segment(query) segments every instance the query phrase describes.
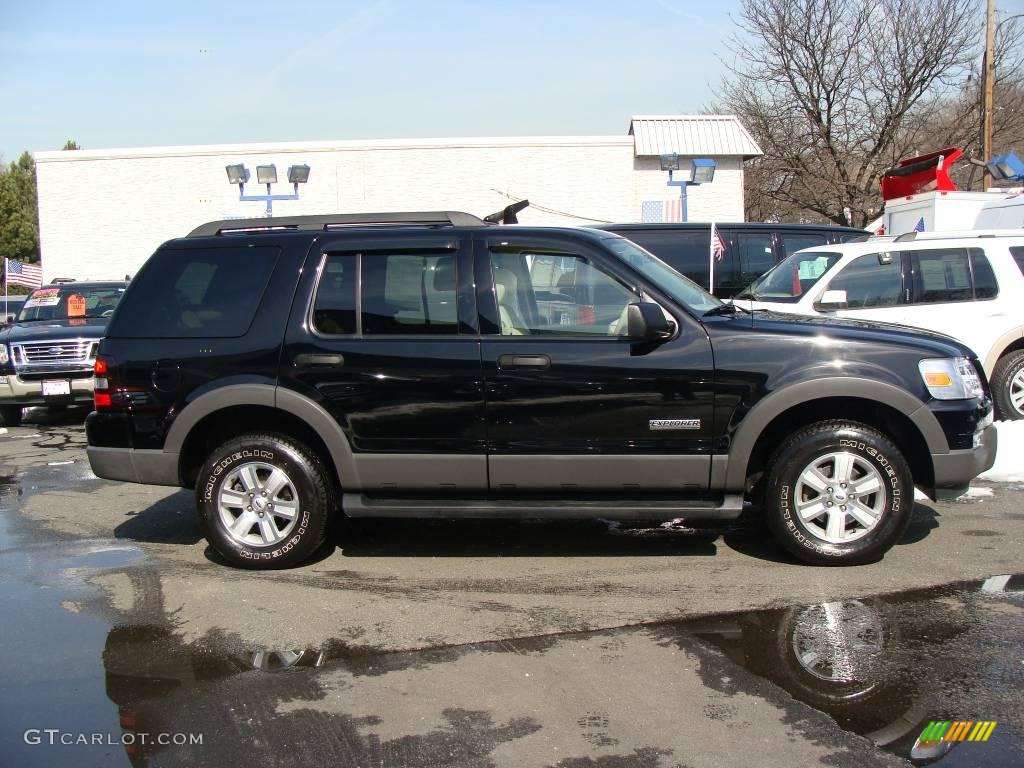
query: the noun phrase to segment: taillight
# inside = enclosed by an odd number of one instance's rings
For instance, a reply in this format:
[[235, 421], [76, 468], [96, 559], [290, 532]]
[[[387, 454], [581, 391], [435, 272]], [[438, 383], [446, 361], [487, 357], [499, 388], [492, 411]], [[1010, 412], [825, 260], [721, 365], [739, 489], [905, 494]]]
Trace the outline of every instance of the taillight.
[[109, 392], [109, 381], [106, 377], [109, 367], [107, 361], [101, 358], [97, 358], [94, 363], [93, 367], [94, 373], [94, 408], [98, 410], [102, 408], [108, 408], [112, 406], [111, 396]]

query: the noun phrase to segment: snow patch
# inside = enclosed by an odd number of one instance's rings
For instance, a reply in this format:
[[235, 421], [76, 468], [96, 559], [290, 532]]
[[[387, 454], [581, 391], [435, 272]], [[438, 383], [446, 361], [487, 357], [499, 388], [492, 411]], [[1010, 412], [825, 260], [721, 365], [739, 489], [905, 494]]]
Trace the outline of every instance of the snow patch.
[[1024, 419], [1013, 421], [1000, 421], [995, 423], [998, 439], [998, 447], [995, 462], [991, 469], [980, 475], [978, 479], [993, 482], [1024, 482]]

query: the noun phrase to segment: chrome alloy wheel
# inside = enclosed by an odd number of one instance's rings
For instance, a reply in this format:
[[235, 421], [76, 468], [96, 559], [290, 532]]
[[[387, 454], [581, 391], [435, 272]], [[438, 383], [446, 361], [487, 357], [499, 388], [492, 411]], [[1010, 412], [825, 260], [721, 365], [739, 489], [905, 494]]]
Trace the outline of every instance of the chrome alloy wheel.
[[842, 544], [857, 540], [873, 530], [882, 518], [887, 502], [886, 486], [878, 469], [866, 459], [854, 453], [841, 451], [826, 454], [815, 459], [799, 474], [794, 498], [796, 511], [803, 524], [814, 536], [827, 543]]
[[276, 545], [285, 539], [294, 527], [298, 516], [299, 500], [293, 483], [284, 471], [272, 465], [259, 462], [249, 462], [234, 468], [224, 480], [218, 498], [218, 510], [221, 523], [228, 534], [237, 541], [247, 545], [260, 547]]
[[1010, 380], [1008, 387], [1009, 391], [1008, 393], [1009, 399], [1014, 409], [1020, 414], [1024, 414], [1024, 368]]

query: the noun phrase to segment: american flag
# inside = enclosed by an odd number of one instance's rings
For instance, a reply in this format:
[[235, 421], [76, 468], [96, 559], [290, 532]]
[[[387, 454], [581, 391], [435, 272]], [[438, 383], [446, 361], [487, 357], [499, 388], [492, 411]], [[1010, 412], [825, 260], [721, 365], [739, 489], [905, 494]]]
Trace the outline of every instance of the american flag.
[[680, 197], [667, 200], [653, 200], [643, 201], [641, 207], [641, 223], [669, 223], [682, 221], [682, 210]]
[[712, 222], [711, 229], [711, 253], [715, 260], [721, 261], [724, 257], [725, 247], [720, 235], [715, 226]]
[[6, 285], [18, 284], [33, 288], [38, 287], [42, 285], [42, 269], [40, 264], [31, 264], [14, 259], [15, 260], [5, 258], [4, 270]]

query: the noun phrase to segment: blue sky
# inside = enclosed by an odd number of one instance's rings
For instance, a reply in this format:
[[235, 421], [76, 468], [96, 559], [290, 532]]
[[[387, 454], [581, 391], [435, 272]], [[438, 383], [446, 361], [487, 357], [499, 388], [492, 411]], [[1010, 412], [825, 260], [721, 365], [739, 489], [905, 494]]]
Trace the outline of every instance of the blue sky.
[[546, 134], [615, 134], [625, 132], [630, 114], [698, 112], [714, 98], [738, 1], [646, 0], [611, 2], [406, 1], [262, 2], [61, 2], [4, 0], [0, 25], [0, 71], [5, 72], [4, 108], [0, 118], [0, 155], [8, 162], [24, 151], [58, 149], [71, 137], [87, 148], [258, 141]]

